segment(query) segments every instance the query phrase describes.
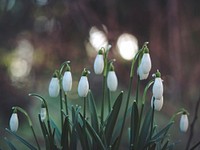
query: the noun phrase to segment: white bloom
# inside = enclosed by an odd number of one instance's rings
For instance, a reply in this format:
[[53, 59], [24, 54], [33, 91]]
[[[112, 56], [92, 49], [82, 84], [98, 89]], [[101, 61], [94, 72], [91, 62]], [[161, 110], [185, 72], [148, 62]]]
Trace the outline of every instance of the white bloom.
[[47, 115], [46, 109], [47, 108], [43, 107], [42, 106], [40, 114], [41, 120], [42, 121], [44, 121], [46, 118], [46, 113]]
[[182, 132], [186, 132], [188, 128], [189, 124], [188, 118], [187, 114], [182, 114], [180, 120], [180, 129]]
[[160, 111], [163, 105], [163, 95], [161, 99], [155, 99], [155, 101], [153, 97], [152, 97], [151, 102], [151, 106], [153, 109], [153, 103], [154, 105], [154, 109], [158, 111]]
[[141, 68], [142, 68], [140, 64], [137, 71], [137, 72], [140, 78], [140, 80], [144, 80], [148, 78], [149, 73], [146, 74], [144, 73], [143, 72]]
[[11, 131], [16, 132], [18, 130], [19, 122], [17, 113], [12, 113], [9, 124], [10, 126]]
[[81, 76], [78, 86], [78, 93], [80, 97], [86, 97], [88, 93], [89, 89], [89, 84], [87, 76]]
[[118, 81], [115, 71], [110, 71], [108, 72], [107, 81], [107, 85], [110, 91], [116, 91], [118, 85]]
[[155, 97], [155, 99], [161, 99], [163, 95], [163, 86], [162, 79], [160, 77], [156, 77], [153, 85], [153, 97]]
[[60, 89], [59, 80], [57, 77], [53, 77], [50, 82], [49, 87], [49, 93], [50, 97], [57, 97], [59, 94]]
[[139, 65], [141, 65], [141, 69], [144, 74], [148, 74], [150, 72], [151, 68], [151, 61], [150, 54], [148, 53], [144, 53], [141, 60], [141, 64]]
[[102, 74], [104, 67], [104, 61], [103, 54], [98, 54], [95, 59], [94, 64], [94, 72], [97, 74]]
[[66, 71], [64, 74], [62, 82], [63, 89], [66, 93], [67, 92], [71, 91], [72, 85], [72, 76], [70, 71]]

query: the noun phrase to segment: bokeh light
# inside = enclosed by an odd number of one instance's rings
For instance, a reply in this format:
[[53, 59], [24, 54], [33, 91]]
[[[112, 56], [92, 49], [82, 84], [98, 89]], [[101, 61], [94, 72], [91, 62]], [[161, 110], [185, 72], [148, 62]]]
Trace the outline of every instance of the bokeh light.
[[90, 43], [94, 48], [97, 52], [101, 47], [106, 47], [108, 44], [107, 38], [105, 33], [97, 28], [98, 27], [93, 26], [90, 30], [89, 33], [90, 37], [89, 38]]
[[120, 35], [117, 41], [117, 47], [119, 51], [119, 52], [123, 59], [127, 60], [131, 60], [134, 57], [138, 50], [138, 41], [136, 37], [132, 35], [127, 33], [124, 33]]
[[25, 81], [25, 76], [26, 78], [29, 74], [31, 70], [33, 58], [33, 53], [34, 49], [32, 45], [28, 40], [24, 39], [18, 42], [18, 45], [11, 59], [10, 66], [9, 71], [10, 69], [10, 76], [13, 82], [17, 82], [18, 81], [23, 82], [24, 79]]

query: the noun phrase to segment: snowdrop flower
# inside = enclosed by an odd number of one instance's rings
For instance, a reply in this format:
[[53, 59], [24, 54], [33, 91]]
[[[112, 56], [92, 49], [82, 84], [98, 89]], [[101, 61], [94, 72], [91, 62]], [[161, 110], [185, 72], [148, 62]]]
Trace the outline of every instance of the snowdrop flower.
[[78, 95], [81, 97], [86, 97], [89, 91], [89, 84], [87, 76], [89, 72], [88, 70], [84, 69], [84, 70], [78, 84]]
[[108, 73], [107, 80], [107, 85], [110, 91], [116, 91], [118, 84], [118, 80], [116, 74], [114, 70], [114, 68], [113, 64], [111, 64], [110, 69]]
[[11, 116], [9, 123], [11, 131], [16, 132], [18, 130], [19, 122], [18, 116], [16, 111], [14, 109], [14, 111]]
[[143, 73], [141, 65], [139, 65], [137, 72], [140, 78], [140, 80], [144, 80], [148, 78], [149, 73], [145, 74], [146, 73]]
[[151, 60], [149, 52], [149, 49], [146, 47], [145, 47], [143, 56], [142, 57], [140, 64], [138, 68], [138, 74], [140, 78], [140, 80], [148, 79], [147, 78], [148, 76], [152, 66], [151, 64]]
[[72, 85], [72, 78], [70, 66], [67, 64], [67, 69], [64, 74], [62, 82], [62, 86], [64, 91], [67, 92], [71, 91]]
[[46, 109], [44, 105], [45, 104], [42, 104], [40, 114], [41, 120], [42, 122], [46, 119], [47, 113]]
[[157, 71], [155, 75], [155, 81], [154, 82], [152, 92], [153, 90], [153, 97], [155, 97], [155, 99], [161, 99], [163, 95], [163, 85], [161, 77], [161, 73], [157, 70]]
[[186, 113], [184, 113], [181, 115], [180, 122], [180, 129], [182, 132], [186, 132], [188, 128], [189, 124], [188, 117]]
[[50, 97], [57, 97], [59, 94], [60, 89], [59, 80], [58, 78], [54, 76], [53, 78], [52, 76], [52, 78], [49, 85], [49, 93]]
[[94, 64], [94, 72], [97, 74], [102, 74], [104, 67], [104, 62], [103, 51], [101, 50], [99, 50], [98, 54], [95, 59]]
[[161, 99], [156, 99], [152, 97], [151, 102], [151, 107], [153, 108], [154, 105], [154, 109], [158, 111], [160, 111], [163, 105], [163, 95]]

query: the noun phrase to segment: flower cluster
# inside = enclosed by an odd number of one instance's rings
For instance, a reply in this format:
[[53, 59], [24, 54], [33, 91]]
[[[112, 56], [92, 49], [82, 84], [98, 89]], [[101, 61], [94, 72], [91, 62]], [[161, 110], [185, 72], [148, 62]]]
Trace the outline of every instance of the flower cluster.
[[[39, 115], [39, 120], [45, 140], [46, 148], [57, 149], [76, 149], [78, 141], [79, 140], [83, 149], [91, 149], [91, 147], [100, 147], [100, 149], [119, 149], [119, 147], [123, 132], [129, 108], [130, 109], [131, 111], [129, 138], [130, 149], [154, 149], [151, 147], [159, 148], [165, 140], [166, 142], [163, 147], [168, 144], [168, 140], [166, 141], [168, 131], [174, 121], [174, 117], [181, 114], [180, 123], [180, 129], [182, 132], [186, 132], [189, 126], [188, 113], [184, 108], [175, 113], [168, 125], [158, 132], [154, 123], [154, 110], [159, 111], [162, 109], [163, 103], [163, 82], [160, 71], [158, 69], [153, 75], [153, 79], [149, 81], [144, 90], [142, 97], [141, 107], [138, 102], [140, 100], [138, 87], [141, 81], [147, 79], [151, 71], [152, 66], [151, 59], [147, 45], [147, 43], [145, 43], [142, 48], [138, 51], [133, 60], [131, 67], [129, 87], [127, 95], [127, 100], [125, 104], [124, 116], [121, 118], [119, 126], [119, 114], [123, 99], [124, 92], [121, 92], [114, 101], [110, 93], [117, 91], [118, 85], [118, 80], [114, 65], [114, 59], [110, 60], [108, 58], [108, 54], [111, 47], [103, 48], [100, 49], [94, 61], [94, 73], [98, 75], [103, 75], [103, 83], [101, 111], [101, 115], [98, 115], [95, 102], [89, 85], [88, 76], [90, 73], [89, 69], [84, 68], [78, 83], [77, 92], [80, 98], [84, 99], [83, 115], [81, 112], [79, 106], [72, 106], [68, 110], [67, 95], [71, 91], [73, 83], [71, 70], [69, 61], [64, 62], [61, 66], [60, 69], [55, 71], [50, 81], [48, 90], [49, 96], [55, 98], [59, 96], [60, 98], [60, 113], [61, 127], [59, 128], [50, 119], [47, 102], [43, 97], [37, 94], [30, 94], [30, 95], [38, 98], [42, 103]], [[13, 112], [9, 122], [11, 133], [18, 131], [19, 121], [17, 113], [19, 111], [26, 116], [38, 147], [40, 150], [40, 146], [35, 133], [32, 122], [26, 111], [19, 107], [13, 107]], [[135, 64], [137, 68], [138, 81], [135, 99], [129, 107], [132, 88], [134, 69]], [[152, 95], [150, 108], [148, 112], [143, 111], [146, 99], [147, 90], [152, 86]], [[27, 142], [24, 138], [21, 142], [30, 148], [34, 147]], [[88, 119], [86, 109], [89, 109], [91, 119]], [[104, 117], [105, 113], [105, 109], [108, 110], [108, 115]], [[57, 133], [58, 141], [55, 140], [55, 133]], [[120, 129], [116, 133], [116, 125]], [[108, 105], [105, 106], [106, 100]], [[118, 134], [116, 139], [116, 134]]]

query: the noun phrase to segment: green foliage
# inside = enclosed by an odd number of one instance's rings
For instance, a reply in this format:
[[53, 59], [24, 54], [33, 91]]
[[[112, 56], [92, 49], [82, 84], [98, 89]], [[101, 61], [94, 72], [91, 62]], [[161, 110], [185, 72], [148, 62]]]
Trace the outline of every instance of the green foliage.
[[[97, 107], [91, 90], [84, 99], [83, 114], [81, 107], [77, 105], [75, 106], [68, 106], [67, 101], [67, 94], [60, 88], [60, 113], [61, 127], [59, 127], [55, 121], [49, 116], [48, 103], [43, 97], [37, 94], [29, 94], [39, 100], [40, 100], [46, 110], [47, 115], [45, 120], [40, 119], [42, 114], [38, 115], [40, 125], [45, 144], [45, 148], [48, 150], [54, 150], [79, 149], [80, 147], [84, 150], [96, 149], [99, 150], [115, 150], [119, 149], [123, 139], [122, 136], [128, 132], [124, 127], [126, 123], [126, 119], [128, 118], [128, 110], [130, 110], [130, 123], [127, 124], [130, 128], [128, 141], [129, 145], [127, 145], [128, 149], [133, 150], [166, 150], [173, 149], [174, 144], [170, 142], [168, 132], [174, 122], [173, 119], [164, 127], [158, 130], [154, 122], [155, 118], [154, 114], [155, 112], [154, 107], [147, 106], [145, 102], [148, 90], [154, 82], [154, 80], [150, 81], [145, 88], [141, 99], [138, 97], [140, 80], [138, 80], [136, 94], [136, 100], [130, 103], [130, 97], [132, 89], [132, 85], [135, 65], [140, 65], [140, 61], [147, 47], [147, 42], [138, 52], [132, 62], [130, 76], [130, 83], [126, 102], [124, 96], [124, 92], [120, 92], [118, 96], [114, 101], [112, 108], [109, 108], [104, 120], [104, 112], [105, 106], [103, 102], [107, 100], [110, 106], [110, 91], [106, 92], [108, 90], [106, 82], [109, 65], [114, 62], [108, 60], [108, 56], [109, 48], [107, 51], [103, 48], [100, 50], [103, 52], [105, 65], [103, 74], [104, 78], [103, 82], [102, 102], [101, 115], [98, 114]], [[40, 149], [40, 145], [34, 146], [14, 132], [8, 129], [5, 130], [12, 135], [31, 150]], [[65, 69], [69, 67], [69, 60], [61, 65], [60, 70], [56, 70], [56, 75], [61, 83]], [[15, 109], [19, 109], [27, 116], [29, 123], [34, 135], [34, 130], [30, 119], [25, 111], [19, 107], [14, 107]], [[16, 150], [15, 146], [5, 137], [5, 141], [11, 150]], [[125, 101], [126, 107], [122, 109], [122, 102]], [[86, 114], [86, 108], [88, 108], [88, 114]], [[37, 138], [35, 135], [34, 137], [37, 143]], [[121, 111], [124, 115], [121, 117]], [[144, 111], [147, 107], [148, 111]], [[63, 107], [65, 104], [65, 110]], [[179, 110], [178, 114], [180, 114]]]

